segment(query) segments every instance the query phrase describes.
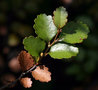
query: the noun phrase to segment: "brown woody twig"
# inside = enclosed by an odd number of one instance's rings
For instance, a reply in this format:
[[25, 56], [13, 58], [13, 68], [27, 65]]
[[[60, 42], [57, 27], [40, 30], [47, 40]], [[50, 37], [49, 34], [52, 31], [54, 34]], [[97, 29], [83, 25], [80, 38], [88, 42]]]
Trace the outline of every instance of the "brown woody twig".
[[14, 81], [8, 84], [1, 87], [0, 90], [2, 90], [13, 85], [17, 83], [20, 79], [31, 71], [35, 70], [37, 67], [37, 65], [34, 65], [34, 66], [25, 72], [24, 72]]

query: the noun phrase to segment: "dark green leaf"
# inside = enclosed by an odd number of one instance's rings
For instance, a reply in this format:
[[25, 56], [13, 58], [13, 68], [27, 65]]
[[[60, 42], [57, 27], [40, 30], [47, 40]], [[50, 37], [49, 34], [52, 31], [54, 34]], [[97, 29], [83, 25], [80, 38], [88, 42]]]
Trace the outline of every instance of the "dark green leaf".
[[75, 20], [75, 21], [85, 23], [83, 24], [87, 24], [88, 28], [89, 26], [91, 30], [94, 26], [92, 19], [88, 16], [83, 15], [85, 16], [78, 16]]
[[60, 36], [60, 41], [62, 41], [73, 44], [77, 43], [81, 43], [82, 41], [88, 37], [89, 29], [86, 24], [81, 23], [69, 22], [62, 30], [62, 32]]

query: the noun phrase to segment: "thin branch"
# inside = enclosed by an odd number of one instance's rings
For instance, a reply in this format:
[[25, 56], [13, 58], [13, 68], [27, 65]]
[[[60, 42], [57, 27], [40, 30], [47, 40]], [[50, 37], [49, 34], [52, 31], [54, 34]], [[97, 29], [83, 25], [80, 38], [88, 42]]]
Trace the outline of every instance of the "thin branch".
[[38, 67], [35, 65], [34, 66], [25, 72], [24, 72], [14, 81], [8, 84], [1, 87], [0, 90], [2, 90], [6, 88], [15, 84], [25, 75], [29, 73], [29, 72], [34, 70]]
[[[27, 74], [31, 71], [35, 70], [38, 65], [34, 65], [34, 66], [25, 72], [24, 72], [14, 81], [6, 85], [4, 85], [4, 86], [0, 88], [0, 90], [2, 90], [8, 87], [17, 83], [23, 76]], [[38, 63], [39, 65], [41, 60], [41, 59], [48, 54], [49, 53], [47, 53], [51, 46], [59, 40], [58, 38], [57, 40], [58, 35], [60, 34], [61, 30], [58, 30], [58, 31], [52, 43], [49, 42], [48, 45], [48, 47], [42, 56], [41, 55]]]
[[56, 40], [60, 32], [60, 30], [57, 30], [57, 33], [54, 39], [54, 42]]
[[53, 41], [49, 46], [49, 48], [55, 43], [59, 40], [58, 37], [59, 33], [60, 35], [61, 30], [62, 29], [58, 30], [56, 35]]
[[57, 38], [61, 31], [61, 30], [62, 29], [58, 30], [56, 35], [52, 43], [50, 45], [50, 41], [48, 44], [48, 47], [45, 52], [44, 55], [45, 56], [47, 56], [49, 54], [47, 53], [51, 46], [56, 43], [59, 39]]

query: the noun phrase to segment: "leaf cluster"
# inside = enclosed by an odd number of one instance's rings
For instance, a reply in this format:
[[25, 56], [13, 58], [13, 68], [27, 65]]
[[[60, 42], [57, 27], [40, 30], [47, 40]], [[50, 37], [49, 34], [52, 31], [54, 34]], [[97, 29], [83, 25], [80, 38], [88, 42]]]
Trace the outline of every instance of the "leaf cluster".
[[36, 19], [35, 17], [34, 23], [35, 22], [34, 26], [35, 32], [37, 35], [37, 37], [32, 36], [26, 37], [23, 41], [24, 47], [28, 52], [29, 53], [35, 58], [35, 62], [37, 63], [41, 60], [43, 56], [45, 56], [49, 54], [52, 58], [59, 59], [67, 59], [77, 55], [79, 51], [75, 44], [83, 42], [83, 40], [87, 38], [88, 36], [89, 30], [88, 25], [83, 22], [79, 19], [80, 20], [76, 19], [75, 21], [71, 21], [67, 23], [68, 19], [68, 14], [66, 10], [67, 9], [63, 7], [59, 7], [53, 12], [53, 16], [49, 15], [43, 14], [38, 15]]

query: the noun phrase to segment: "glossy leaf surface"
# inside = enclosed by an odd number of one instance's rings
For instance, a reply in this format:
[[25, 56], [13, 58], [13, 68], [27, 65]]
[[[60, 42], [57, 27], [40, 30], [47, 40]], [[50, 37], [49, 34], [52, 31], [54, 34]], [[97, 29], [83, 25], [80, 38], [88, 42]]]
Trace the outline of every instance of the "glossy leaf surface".
[[57, 29], [53, 22], [52, 18], [53, 17], [49, 15], [48, 17], [46, 14], [41, 14], [39, 15], [38, 15], [36, 19], [33, 21], [35, 22], [34, 27], [35, 31], [38, 36], [39, 37], [44, 40], [48, 42], [49, 41], [56, 35], [57, 31]]
[[78, 48], [76, 47], [70, 46], [66, 44], [59, 43], [54, 45], [53, 45], [50, 50], [50, 53], [49, 53], [51, 57], [58, 59], [67, 58], [71, 58], [72, 56], [76, 56], [78, 53]]

